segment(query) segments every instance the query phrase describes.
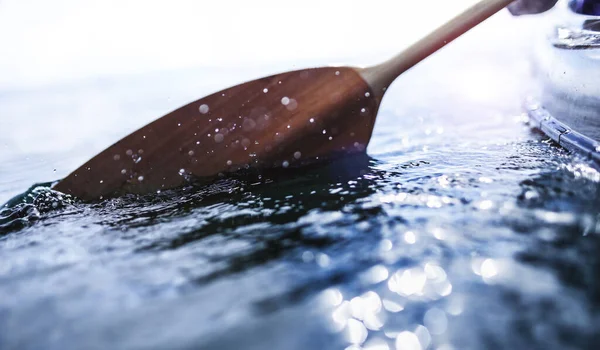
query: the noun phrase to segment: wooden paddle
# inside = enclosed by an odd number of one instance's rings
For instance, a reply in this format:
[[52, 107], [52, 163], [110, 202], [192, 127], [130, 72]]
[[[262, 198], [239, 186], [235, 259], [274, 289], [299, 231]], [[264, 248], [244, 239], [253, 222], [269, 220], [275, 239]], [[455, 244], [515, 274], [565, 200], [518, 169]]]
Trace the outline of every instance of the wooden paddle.
[[208, 177], [249, 167], [288, 167], [345, 154], [364, 152], [369, 142], [380, 102], [387, 88], [399, 75], [509, 4], [513, 0], [482, 0], [467, 10], [390, 60], [370, 68], [331, 67], [307, 69], [278, 74], [249, 82], [220, 91], [184, 106], [154, 121], [122, 139], [93, 158], [55, 185], [54, 189], [86, 200], [90, 200], [126, 193], [144, 193], [176, 187], [195, 177]]

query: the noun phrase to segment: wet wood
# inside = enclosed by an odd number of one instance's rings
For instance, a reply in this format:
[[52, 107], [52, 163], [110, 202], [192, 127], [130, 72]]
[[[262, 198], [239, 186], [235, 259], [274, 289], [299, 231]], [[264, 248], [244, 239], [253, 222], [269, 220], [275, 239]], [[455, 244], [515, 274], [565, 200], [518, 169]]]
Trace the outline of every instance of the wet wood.
[[54, 189], [87, 200], [123, 193], [144, 193], [180, 186], [194, 177], [206, 177], [237, 170], [243, 167], [291, 167], [340, 153], [364, 152], [371, 136], [379, 104], [367, 84], [354, 69], [330, 67], [289, 72], [256, 80], [221, 91], [184, 106], [149, 124], [116, 143], [89, 161], [56, 185]]
[[89, 161], [57, 184], [54, 188], [85, 200], [91, 200], [126, 193], [146, 193], [180, 186], [195, 178], [209, 177], [246, 168], [292, 167], [342, 154], [346, 155], [365, 151], [371, 136], [380, 102], [387, 88], [399, 75], [512, 2], [511, 0], [482, 0], [393, 58], [381, 64], [367, 68], [332, 67], [309, 69], [284, 73], [238, 85], [198, 100], [166, 115], [119, 141]]

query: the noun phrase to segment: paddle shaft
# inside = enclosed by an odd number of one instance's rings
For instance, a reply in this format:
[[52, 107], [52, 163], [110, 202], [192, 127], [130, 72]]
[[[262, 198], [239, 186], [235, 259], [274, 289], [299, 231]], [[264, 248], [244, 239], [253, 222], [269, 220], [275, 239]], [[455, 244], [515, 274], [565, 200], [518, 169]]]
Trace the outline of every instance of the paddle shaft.
[[482, 0], [472, 6], [422, 39], [412, 45], [394, 57], [385, 62], [375, 66], [363, 69], [360, 74], [366, 80], [377, 95], [382, 96], [386, 89], [398, 76], [457, 38], [502, 9], [515, 0]]

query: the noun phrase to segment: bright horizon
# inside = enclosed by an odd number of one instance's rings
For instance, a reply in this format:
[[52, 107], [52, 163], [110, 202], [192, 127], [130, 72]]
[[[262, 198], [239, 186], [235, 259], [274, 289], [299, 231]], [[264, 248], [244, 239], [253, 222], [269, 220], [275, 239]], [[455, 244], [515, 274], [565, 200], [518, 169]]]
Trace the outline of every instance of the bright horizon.
[[369, 4], [363, 1], [326, 1], [308, 0], [301, 3], [266, 0], [233, 3], [181, 0], [167, 2], [132, 0], [91, 1], [65, 0], [44, 1], [30, 0], [0, 0], [0, 47], [4, 48], [0, 61], [0, 89], [45, 85], [86, 78], [205, 66], [232, 67], [263, 66], [285, 62], [320, 61], [330, 63], [358, 63], [392, 55], [424, 35], [476, 1], [473, 0], [430, 0], [426, 6], [419, 2], [375, 0]]

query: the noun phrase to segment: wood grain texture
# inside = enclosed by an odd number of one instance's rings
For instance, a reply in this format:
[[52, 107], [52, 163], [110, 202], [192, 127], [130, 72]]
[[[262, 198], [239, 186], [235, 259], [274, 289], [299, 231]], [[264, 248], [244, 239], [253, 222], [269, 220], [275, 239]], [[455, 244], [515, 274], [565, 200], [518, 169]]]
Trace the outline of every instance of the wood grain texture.
[[205, 177], [238, 170], [244, 167], [282, 167], [295, 166], [341, 153], [364, 152], [371, 136], [379, 104], [369, 86], [352, 67], [326, 67], [289, 72], [256, 80], [220, 91], [182, 107], [151, 123], [126, 137], [93, 158], [57, 184], [54, 188], [84, 200], [91, 200], [123, 193], [146, 193], [180, 186], [195, 177]]

